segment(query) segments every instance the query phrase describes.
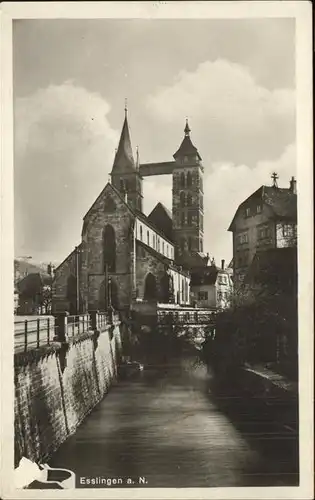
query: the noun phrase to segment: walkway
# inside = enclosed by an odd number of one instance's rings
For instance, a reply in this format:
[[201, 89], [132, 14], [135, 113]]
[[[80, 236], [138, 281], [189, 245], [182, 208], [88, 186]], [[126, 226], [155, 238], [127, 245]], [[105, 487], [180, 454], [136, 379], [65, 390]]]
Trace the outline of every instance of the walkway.
[[[209, 388], [209, 378], [204, 367], [186, 359], [172, 366], [151, 368], [128, 380], [119, 382], [91, 414], [72, 437], [61, 447], [50, 462], [50, 466], [69, 468], [77, 474], [77, 487], [88, 478], [105, 478], [109, 479], [120, 478], [125, 482], [130, 477], [139, 488], [139, 477], [146, 477], [146, 487], [205, 487], [295, 485], [297, 480], [292, 458], [297, 441], [293, 435], [280, 428], [261, 413], [254, 419], [250, 414], [250, 409], [240, 407], [237, 402], [218, 397]], [[92, 486], [106, 487], [106, 483]]]

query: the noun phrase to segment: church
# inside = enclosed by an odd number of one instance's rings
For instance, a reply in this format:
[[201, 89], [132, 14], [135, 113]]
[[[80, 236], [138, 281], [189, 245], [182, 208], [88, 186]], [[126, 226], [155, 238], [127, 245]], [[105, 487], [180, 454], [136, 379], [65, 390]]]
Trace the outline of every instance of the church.
[[[138, 150], [134, 158], [130, 135], [127, 110], [125, 108], [125, 117], [109, 180], [84, 217], [80, 243], [56, 269], [53, 290], [53, 308], [55, 312], [67, 311], [71, 314], [83, 313], [93, 310], [106, 310], [110, 305], [120, 311], [129, 311], [132, 304], [150, 302], [188, 306], [190, 302], [190, 282], [192, 270], [207, 267], [209, 258], [203, 251], [204, 220], [203, 201], [203, 176], [204, 170], [201, 157], [190, 136], [191, 131], [187, 119], [184, 131], [184, 137], [172, 160], [155, 163], [140, 164]], [[172, 214], [160, 201], [147, 217], [143, 212], [143, 178], [148, 175], [172, 175]]]

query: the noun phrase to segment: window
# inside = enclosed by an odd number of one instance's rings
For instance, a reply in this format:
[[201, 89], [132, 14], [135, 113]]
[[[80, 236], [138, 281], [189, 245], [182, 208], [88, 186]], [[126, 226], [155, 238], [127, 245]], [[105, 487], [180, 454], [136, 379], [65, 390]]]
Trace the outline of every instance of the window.
[[198, 300], [208, 300], [208, 291], [199, 291], [198, 294]]
[[190, 227], [192, 224], [192, 214], [190, 213], [188, 213], [187, 223]]
[[187, 174], [187, 187], [191, 187], [192, 185], [192, 175], [190, 171]]
[[287, 225], [287, 224], [282, 226], [282, 232], [284, 237], [288, 237], [293, 235], [293, 229], [292, 225]]
[[143, 232], [142, 225], [140, 225], [140, 238], [141, 242], [143, 238]]
[[110, 272], [116, 272], [116, 244], [115, 233], [114, 228], [110, 225], [106, 225], [103, 231], [103, 267], [104, 271], [108, 270]]
[[180, 183], [181, 187], [185, 187], [185, 175], [183, 171], [180, 176]]
[[257, 205], [257, 213], [261, 213], [262, 209], [261, 205], [259, 205], [261, 204]]
[[182, 191], [181, 190], [180, 197], [180, 204], [183, 208], [185, 205], [185, 193]]
[[156, 237], [154, 233], [153, 234], [153, 248], [155, 248], [156, 242]]
[[266, 226], [262, 226], [258, 228], [258, 238], [261, 239], [267, 238], [270, 237], [270, 227]]
[[192, 197], [191, 193], [188, 193], [187, 196], [187, 206], [191, 206], [192, 204]]
[[181, 226], [184, 226], [185, 224], [185, 213], [182, 213], [181, 216]]
[[246, 232], [242, 233], [241, 232], [238, 236], [238, 242], [241, 244], [248, 243], [248, 233]]
[[125, 191], [125, 188], [124, 181], [121, 177], [120, 180], [120, 191], [123, 192]]
[[245, 210], [245, 213], [246, 217], [249, 217], [251, 213], [251, 211], [249, 207], [248, 206]]
[[188, 250], [192, 250], [192, 246], [193, 246], [192, 242], [192, 238], [190, 236], [188, 239]]
[[204, 240], [200, 239], [200, 252], [203, 252], [203, 241]]
[[167, 243], [166, 248], [166, 252], [168, 258], [169, 256], [169, 247]]
[[165, 248], [164, 241], [162, 243], [162, 254], [164, 255]]
[[147, 244], [150, 245], [150, 234], [148, 230], [147, 231]]

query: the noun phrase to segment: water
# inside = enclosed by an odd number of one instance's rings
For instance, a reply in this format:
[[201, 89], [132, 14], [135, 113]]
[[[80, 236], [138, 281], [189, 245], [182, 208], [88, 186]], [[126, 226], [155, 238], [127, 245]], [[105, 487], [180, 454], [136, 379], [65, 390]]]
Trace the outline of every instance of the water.
[[[250, 402], [245, 404], [237, 398], [222, 395], [204, 365], [198, 362], [196, 357], [187, 355], [171, 362], [148, 367], [131, 379], [120, 381], [86, 419], [74, 435], [65, 442], [49, 462], [50, 466], [69, 468], [77, 474], [77, 487], [112, 487], [115, 478], [119, 487], [139, 486], [139, 476], [142, 486], [153, 487], [217, 487], [240, 486], [273, 486], [296, 485], [298, 481], [296, 458], [297, 437], [274, 421], [267, 412], [253, 408]], [[96, 484], [88, 486], [87, 481], [92, 479]]]

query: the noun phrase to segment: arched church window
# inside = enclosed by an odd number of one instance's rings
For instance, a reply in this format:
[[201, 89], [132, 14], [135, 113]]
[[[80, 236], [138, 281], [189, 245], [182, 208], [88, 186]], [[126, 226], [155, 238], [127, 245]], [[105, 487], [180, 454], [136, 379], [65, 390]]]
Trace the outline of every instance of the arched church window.
[[185, 185], [185, 174], [183, 171], [180, 176], [180, 183], [181, 187], [183, 187], [184, 189]]
[[200, 251], [203, 252], [203, 241], [204, 240], [200, 239]]
[[140, 226], [140, 238], [141, 242], [143, 238], [143, 229], [141, 224]]
[[150, 235], [148, 229], [147, 232], [147, 245], [150, 245]]
[[182, 191], [181, 190], [180, 197], [180, 204], [183, 208], [185, 205], [185, 193]]
[[155, 276], [151, 273], [148, 273], [145, 279], [144, 290], [144, 300], [148, 300], [148, 301], [152, 300], [156, 300], [157, 296], [157, 287], [156, 280]]
[[103, 268], [105, 272], [107, 266], [109, 272], [116, 272], [116, 241], [114, 228], [110, 225], [106, 225], [103, 231]]
[[187, 174], [187, 187], [191, 187], [192, 185], [192, 175], [190, 171]]
[[192, 195], [193, 194], [189, 193], [187, 195], [187, 206], [191, 206], [192, 204]]

